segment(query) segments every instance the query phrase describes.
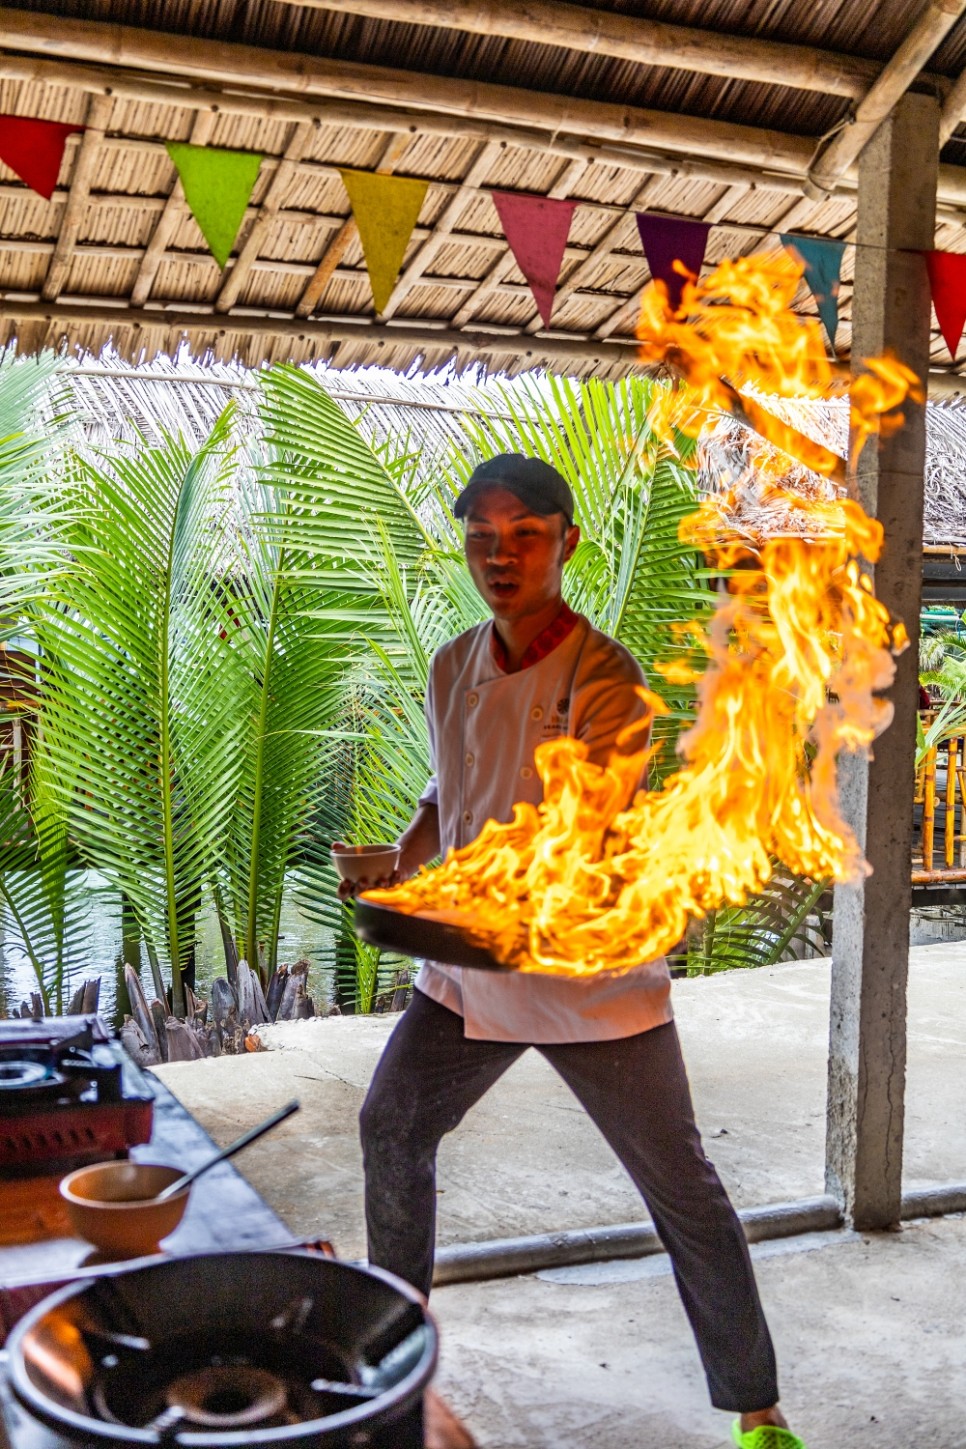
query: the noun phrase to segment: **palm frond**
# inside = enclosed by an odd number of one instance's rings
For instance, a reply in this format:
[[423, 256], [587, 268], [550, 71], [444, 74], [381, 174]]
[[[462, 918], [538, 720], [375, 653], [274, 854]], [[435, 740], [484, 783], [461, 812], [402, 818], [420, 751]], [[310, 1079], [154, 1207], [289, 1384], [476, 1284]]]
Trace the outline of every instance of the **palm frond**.
[[789, 957], [793, 943], [799, 941], [812, 946], [825, 944], [815, 941], [809, 919], [829, 885], [827, 881], [818, 882], [776, 873], [766, 890], [751, 898], [744, 906], [724, 907], [712, 912], [692, 929], [694, 939], [688, 948], [688, 974], [712, 974], [723, 970], [769, 966]]
[[192, 920], [202, 884], [210, 872], [230, 815], [234, 738], [239, 728], [234, 697], [239, 665], [231, 647], [232, 612], [219, 571], [228, 550], [226, 497], [232, 467], [229, 409], [199, 450], [171, 437], [160, 447], [123, 448], [101, 465], [79, 458], [64, 487], [70, 515], [59, 537], [76, 563], [50, 588], [36, 626], [42, 654], [43, 748], [49, 754], [55, 786], [79, 850], [131, 902], [149, 949], [170, 964], [176, 1010], [181, 1006], [181, 971], [193, 947]]

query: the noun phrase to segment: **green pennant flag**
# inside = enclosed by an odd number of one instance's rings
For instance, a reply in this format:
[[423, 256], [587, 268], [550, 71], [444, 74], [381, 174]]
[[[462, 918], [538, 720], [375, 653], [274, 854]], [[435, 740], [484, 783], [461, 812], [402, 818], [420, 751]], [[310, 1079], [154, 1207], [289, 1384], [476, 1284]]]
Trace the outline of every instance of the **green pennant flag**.
[[340, 168], [340, 173], [351, 203], [370, 280], [376, 312], [382, 312], [391, 295], [428, 187], [428, 181], [363, 172]]
[[168, 141], [166, 148], [179, 174], [187, 203], [219, 267], [223, 269], [230, 255], [254, 187], [263, 157], [259, 154]]

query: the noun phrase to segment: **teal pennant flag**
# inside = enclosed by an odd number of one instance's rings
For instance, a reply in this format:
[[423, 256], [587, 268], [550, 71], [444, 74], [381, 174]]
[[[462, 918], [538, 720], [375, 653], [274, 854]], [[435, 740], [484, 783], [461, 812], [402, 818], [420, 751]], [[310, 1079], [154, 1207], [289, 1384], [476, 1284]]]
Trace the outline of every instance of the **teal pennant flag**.
[[219, 267], [224, 268], [230, 255], [252, 194], [262, 160], [261, 154], [180, 143], [168, 142], [166, 148], [179, 174], [187, 203]]
[[818, 311], [834, 350], [838, 321], [838, 298], [840, 286], [841, 261], [845, 243], [840, 241], [813, 238], [792, 234], [780, 234], [780, 240], [787, 249], [798, 256], [803, 265], [805, 279], [814, 297]]

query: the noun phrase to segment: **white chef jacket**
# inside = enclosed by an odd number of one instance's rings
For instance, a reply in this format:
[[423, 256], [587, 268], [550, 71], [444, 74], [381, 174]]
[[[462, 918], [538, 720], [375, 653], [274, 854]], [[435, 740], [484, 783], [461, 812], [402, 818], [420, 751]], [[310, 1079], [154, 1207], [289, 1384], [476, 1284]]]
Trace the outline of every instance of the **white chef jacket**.
[[[492, 623], [475, 626], [441, 648], [432, 659], [425, 705], [434, 774], [420, 800], [438, 806], [442, 852], [472, 842], [488, 819], [510, 822], [515, 802], [540, 803], [543, 788], [534, 766], [534, 750], [542, 741], [568, 734], [586, 742], [593, 762], [605, 764], [621, 729], [644, 716], [647, 708], [634, 689], [645, 681], [638, 663], [625, 648], [578, 615], [575, 627], [547, 656], [521, 671], [505, 674], [492, 655]], [[621, 973], [606, 973], [583, 978], [496, 972], [423, 962], [415, 984], [425, 994], [463, 1017], [467, 1038], [547, 1044], [612, 1039], [635, 1034], [672, 1020], [670, 978], [664, 958]]]

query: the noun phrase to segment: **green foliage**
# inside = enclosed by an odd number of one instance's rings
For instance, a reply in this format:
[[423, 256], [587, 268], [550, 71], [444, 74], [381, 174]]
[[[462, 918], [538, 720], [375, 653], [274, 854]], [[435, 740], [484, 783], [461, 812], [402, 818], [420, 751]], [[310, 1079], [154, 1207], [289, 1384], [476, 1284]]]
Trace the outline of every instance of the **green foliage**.
[[99, 463], [77, 457], [63, 485], [58, 536], [71, 560], [52, 580], [32, 619], [42, 661], [43, 745], [54, 792], [78, 852], [130, 901], [150, 951], [171, 968], [174, 1009], [184, 1014], [181, 972], [193, 947], [193, 919], [200, 893], [227, 827], [240, 764], [236, 699], [240, 659], [231, 642], [232, 612], [226, 574], [229, 558], [228, 484], [231, 476], [230, 413], [225, 413], [199, 451], [169, 436], [160, 447], [121, 448]]
[[[162, 970], [170, 970], [174, 1010], [183, 1010], [182, 976], [193, 951], [195, 913], [203, 895], [212, 894], [233, 950], [267, 973], [275, 966], [282, 897], [294, 884], [300, 904], [331, 930], [343, 998], [368, 1011], [401, 965], [362, 946], [351, 931], [351, 907], [339, 902], [328, 850], [333, 839], [394, 839], [410, 818], [430, 771], [422, 706], [430, 657], [441, 644], [485, 615], [465, 568], [451, 502], [478, 460], [505, 451], [526, 451], [554, 464], [570, 481], [583, 537], [565, 580], [570, 603], [634, 651], [669, 708], [661, 770], [674, 767], [673, 741], [694, 706], [691, 688], [669, 683], [655, 666], [685, 648], [674, 628], [713, 605], [701, 558], [679, 541], [680, 522], [695, 506], [694, 475], [677, 456], [657, 446], [649, 428], [651, 385], [633, 377], [617, 384], [549, 378], [485, 395], [501, 415], [465, 419], [465, 444], [448, 454], [424, 457], [410, 437], [376, 441], [368, 417], [351, 422], [310, 374], [287, 366], [264, 371], [249, 416], [227, 409], [200, 446], [162, 431], [99, 456], [69, 446], [78, 430], [58, 405], [56, 363], [38, 364], [0, 364], [0, 589], [8, 614], [1, 627], [36, 659], [38, 713], [27, 789], [0, 771], [0, 897], [25, 944], [46, 1003], [58, 1009], [85, 930], [77, 867], [92, 866], [128, 902], [163, 990]], [[739, 912], [718, 912], [702, 943], [702, 967], [763, 961], [792, 941], [817, 887], [786, 884], [781, 902], [775, 892]], [[46, 436], [36, 422], [40, 409], [57, 420]]]
[[778, 871], [773, 877], [765, 891], [751, 898], [744, 906], [726, 907], [710, 912], [703, 921], [694, 922], [688, 934], [687, 967], [689, 975], [703, 975], [731, 969], [770, 966], [786, 958], [792, 945], [797, 942], [824, 950], [824, 938], [817, 937], [809, 921], [828, 886], [828, 881], [816, 882]]

